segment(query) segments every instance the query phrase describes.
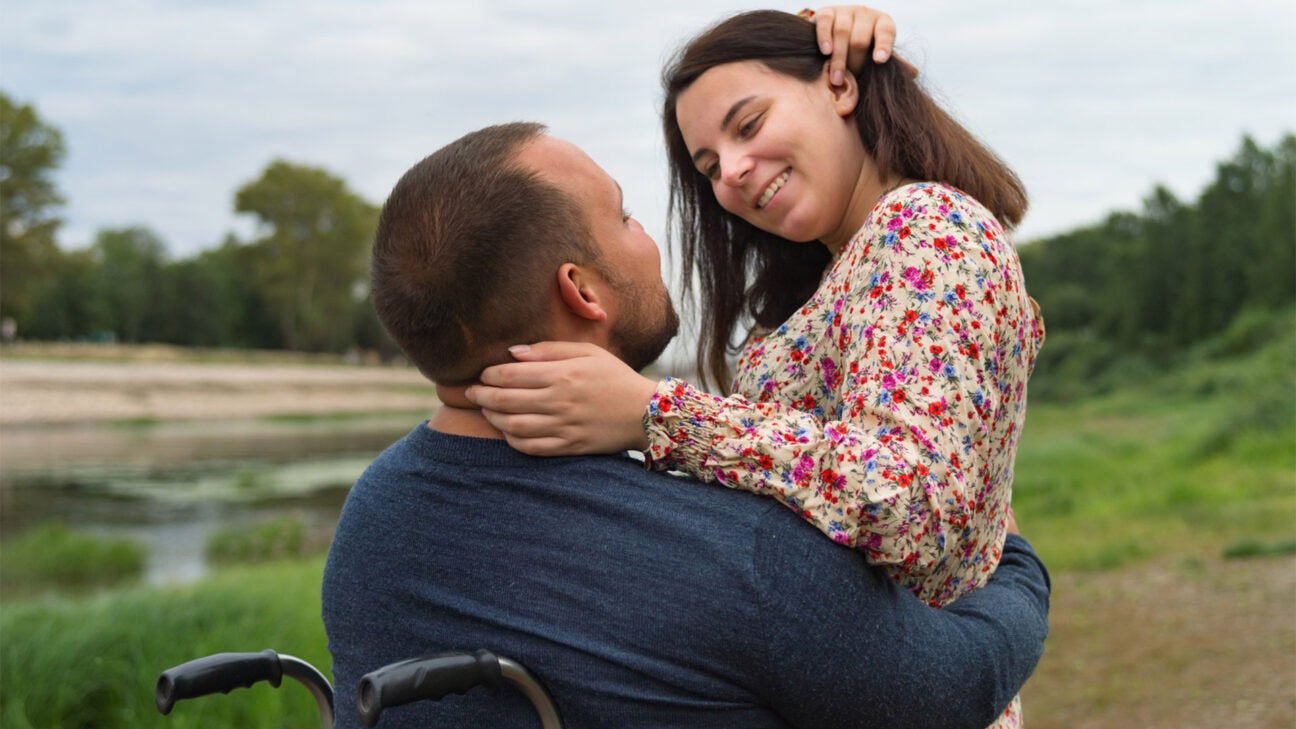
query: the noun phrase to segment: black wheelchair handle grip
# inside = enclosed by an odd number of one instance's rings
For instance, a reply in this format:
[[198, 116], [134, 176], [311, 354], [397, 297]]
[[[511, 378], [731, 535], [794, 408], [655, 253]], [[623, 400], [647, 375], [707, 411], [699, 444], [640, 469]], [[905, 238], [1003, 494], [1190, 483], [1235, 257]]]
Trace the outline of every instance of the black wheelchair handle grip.
[[464, 693], [476, 686], [496, 687], [502, 678], [499, 659], [488, 650], [482, 649], [472, 653], [447, 653], [408, 660], [386, 666], [363, 676], [358, 687], [357, 708], [361, 722], [367, 727], [374, 727], [383, 710], [425, 699], [438, 700], [451, 693]]
[[155, 695], [156, 707], [162, 715], [168, 714], [178, 700], [194, 698], [216, 693], [228, 693], [237, 688], [249, 687], [264, 680], [277, 688], [281, 683], [283, 671], [279, 656], [274, 650], [267, 650], [257, 653], [220, 653], [193, 660], [162, 672], [158, 678]]

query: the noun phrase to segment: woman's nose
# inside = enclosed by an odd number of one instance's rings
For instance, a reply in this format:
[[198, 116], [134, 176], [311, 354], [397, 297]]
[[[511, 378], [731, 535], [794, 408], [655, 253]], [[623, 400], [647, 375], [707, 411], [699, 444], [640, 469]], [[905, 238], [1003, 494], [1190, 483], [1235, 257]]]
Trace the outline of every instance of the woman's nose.
[[721, 181], [728, 186], [737, 187], [742, 185], [751, 171], [753, 166], [751, 158], [745, 154], [733, 153], [724, 157], [720, 160], [721, 172]]

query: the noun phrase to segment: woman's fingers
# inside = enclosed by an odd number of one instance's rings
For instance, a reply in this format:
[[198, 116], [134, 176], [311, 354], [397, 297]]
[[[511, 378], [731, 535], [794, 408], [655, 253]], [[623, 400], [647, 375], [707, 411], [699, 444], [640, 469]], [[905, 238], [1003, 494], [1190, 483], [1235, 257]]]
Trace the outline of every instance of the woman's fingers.
[[[830, 57], [828, 66], [831, 82], [836, 85], [844, 82], [844, 72], [859, 73], [867, 62], [884, 63], [893, 57], [896, 29], [894, 21], [889, 14], [863, 6], [830, 6], [814, 11], [812, 16], [816, 26], [816, 35], [822, 52]], [[917, 70], [910, 64], [897, 56], [897, 60], [916, 78]]]
[[528, 345], [516, 345], [510, 348], [510, 352], [516, 360], [529, 362], [544, 361], [554, 361], [586, 356], [596, 356], [600, 354], [609, 354], [603, 349], [594, 344], [584, 342], [562, 341], [545, 341]]
[[578, 439], [579, 430], [569, 432], [560, 426], [550, 417], [527, 414], [515, 415], [487, 410], [483, 410], [483, 414], [493, 427], [502, 432], [511, 447], [526, 454], [539, 456], [568, 455], [579, 453], [595, 452], [591, 445]]
[[561, 428], [551, 416], [543, 414], [527, 413], [511, 413], [486, 409], [482, 409], [483, 415], [492, 426], [512, 437], [522, 439], [528, 439], [540, 437], [562, 437]]
[[853, 35], [852, 51], [857, 48], [862, 52], [857, 61], [853, 55], [850, 66], [854, 71], [863, 67], [864, 57], [862, 53], [871, 44], [873, 50], [872, 59], [874, 63], [882, 64], [891, 58], [896, 37], [896, 27], [891, 17], [884, 13], [879, 13], [873, 25], [866, 34], [862, 31]]
[[552, 415], [562, 403], [554, 403], [552, 395], [545, 387], [530, 387], [513, 386], [507, 387], [494, 387], [487, 385], [474, 385], [467, 390], [466, 396], [470, 401], [482, 409], [505, 414], [532, 413]]
[[823, 8], [817, 11], [802, 11], [803, 15], [809, 12], [815, 24], [820, 51], [825, 55], [832, 55], [834, 49], [832, 33], [835, 16], [834, 8]]
[[848, 61], [851, 51], [851, 44], [852, 28], [856, 19], [851, 13], [840, 13], [835, 16], [832, 35], [833, 39], [833, 52], [829, 62], [830, 80], [833, 85], [841, 85], [844, 81]]

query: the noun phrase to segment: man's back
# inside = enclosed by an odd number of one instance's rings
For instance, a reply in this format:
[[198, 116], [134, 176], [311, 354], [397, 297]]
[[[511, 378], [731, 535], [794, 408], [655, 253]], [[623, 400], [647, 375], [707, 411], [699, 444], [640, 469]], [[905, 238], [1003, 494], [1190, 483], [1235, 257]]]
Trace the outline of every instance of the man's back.
[[[957, 704], [964, 714], [994, 712], [991, 701], [1007, 704], [1039, 654], [1005, 662], [994, 644], [1015, 639], [995, 631], [984, 646], [949, 647], [950, 658], [923, 640], [943, 628], [927, 622], [936, 615], [866, 566], [858, 555], [837, 547], [774, 501], [656, 474], [624, 456], [537, 459], [514, 452], [504, 441], [451, 436], [421, 426], [382, 455], [356, 484], [341, 517], [324, 576], [323, 608], [338, 695], [339, 727], [354, 722], [354, 686], [362, 674], [393, 661], [445, 651], [484, 648], [525, 663], [552, 692], [565, 722], [571, 727], [826, 725], [853, 715], [855, 725], [889, 725], [927, 706], [933, 719]], [[529, 704], [515, 691], [467, 693], [385, 712], [382, 726], [535, 726]], [[995, 668], [984, 683], [970, 676], [959, 650], [984, 651]], [[1020, 580], [1038, 580], [1043, 605], [1017, 609], [1042, 621], [1048, 598], [1042, 573], [1023, 568]], [[1043, 639], [1043, 627], [1022, 631], [1016, 657]], [[849, 708], [867, 707], [868, 714], [850, 714]]]

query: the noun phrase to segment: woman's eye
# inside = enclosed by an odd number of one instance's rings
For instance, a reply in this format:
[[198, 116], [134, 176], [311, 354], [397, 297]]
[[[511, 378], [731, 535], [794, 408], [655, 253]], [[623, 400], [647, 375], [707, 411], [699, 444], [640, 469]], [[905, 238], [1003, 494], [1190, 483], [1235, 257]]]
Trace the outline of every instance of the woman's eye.
[[719, 167], [718, 163], [713, 163], [706, 167], [703, 172], [708, 179], [716, 179], [719, 175]]
[[762, 116], [758, 114], [742, 125], [739, 130], [740, 137], [748, 137], [755, 131], [758, 126]]

